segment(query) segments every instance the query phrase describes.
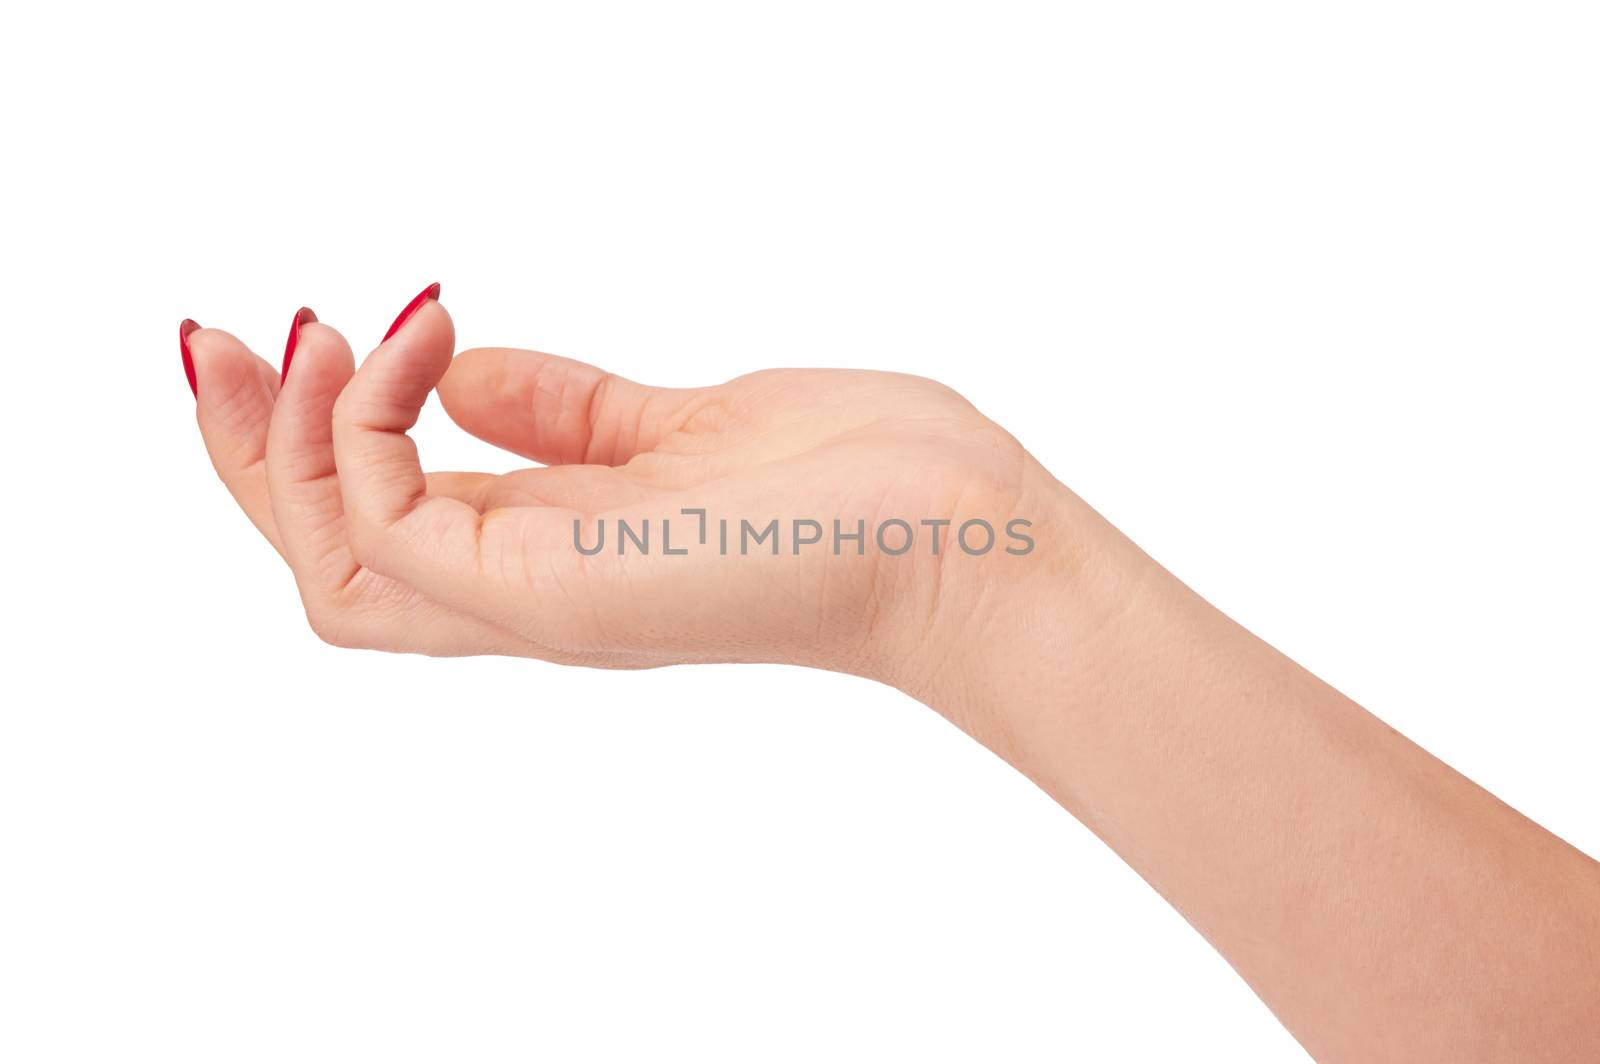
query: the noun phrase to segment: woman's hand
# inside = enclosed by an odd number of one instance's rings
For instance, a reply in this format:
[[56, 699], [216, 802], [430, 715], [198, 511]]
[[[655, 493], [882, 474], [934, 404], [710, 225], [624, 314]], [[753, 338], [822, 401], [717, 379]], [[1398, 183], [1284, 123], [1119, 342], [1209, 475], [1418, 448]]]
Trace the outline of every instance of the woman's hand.
[[[196, 380], [199, 423], [214, 465], [240, 505], [291, 566], [314, 631], [336, 645], [439, 654], [518, 654], [567, 663], [630, 667], [697, 661], [788, 661], [859, 673], [910, 687], [952, 667], [952, 649], [1008, 606], [1005, 590], [1073, 556], [1069, 495], [1009, 436], [948, 387], [909, 375], [839, 370], [773, 370], [707, 388], [665, 389], [642, 386], [584, 364], [530, 351], [479, 348], [453, 359], [454, 329], [434, 286], [415, 299], [358, 371], [346, 340], [305, 310], [295, 318], [283, 375], [216, 329], [185, 332]], [[408, 432], [435, 387], [451, 417], [471, 434], [544, 465], [508, 474], [424, 473]]]
[[[717, 660], [794, 662], [875, 676], [932, 704], [1029, 776], [1100, 835], [1210, 939], [1320, 1061], [1593, 1060], [1600, 1049], [1600, 866], [1509, 809], [1210, 607], [1049, 477], [1012, 439], [947, 388], [915, 377], [847, 371], [767, 371], [707, 389], [653, 390], [574, 362], [523, 350], [476, 350], [452, 360], [453, 329], [432, 288], [417, 298], [357, 372], [345, 340], [304, 312], [296, 319], [286, 380], [221, 331], [189, 331], [202, 431], [223, 482], [293, 569], [314, 629], [337, 644], [442, 654], [502, 653], [613, 667]], [[423, 472], [407, 432], [435, 387], [455, 422], [477, 436], [546, 465], [503, 476]]]

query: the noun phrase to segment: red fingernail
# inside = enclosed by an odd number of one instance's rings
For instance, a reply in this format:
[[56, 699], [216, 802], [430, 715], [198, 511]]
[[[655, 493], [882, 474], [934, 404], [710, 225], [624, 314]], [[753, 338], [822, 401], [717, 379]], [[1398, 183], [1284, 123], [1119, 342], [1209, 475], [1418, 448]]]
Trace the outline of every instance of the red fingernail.
[[198, 323], [190, 319], [185, 319], [180, 325], [180, 346], [183, 365], [188, 384], [197, 399], [197, 380], [192, 357], [188, 342], [188, 336], [201, 327]]
[[280, 386], [286, 379], [297, 346], [301, 325], [318, 321], [314, 312], [309, 307], [302, 307], [297, 311], [289, 333], [281, 367]]
[[436, 282], [426, 288], [414, 298], [410, 302], [402, 311], [389, 328], [384, 337], [385, 341], [392, 337], [414, 314], [425, 303], [430, 300], [437, 300], [440, 292], [440, 284]]

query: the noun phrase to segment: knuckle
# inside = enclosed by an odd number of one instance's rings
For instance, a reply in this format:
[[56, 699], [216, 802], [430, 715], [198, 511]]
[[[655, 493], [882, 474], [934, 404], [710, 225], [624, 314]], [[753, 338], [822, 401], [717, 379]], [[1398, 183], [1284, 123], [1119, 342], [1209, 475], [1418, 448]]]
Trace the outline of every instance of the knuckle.
[[616, 463], [619, 432], [612, 404], [612, 398], [617, 378], [603, 371], [597, 379], [580, 384], [569, 374], [564, 389], [573, 395], [572, 404], [581, 414], [587, 440], [583, 461], [611, 465]]

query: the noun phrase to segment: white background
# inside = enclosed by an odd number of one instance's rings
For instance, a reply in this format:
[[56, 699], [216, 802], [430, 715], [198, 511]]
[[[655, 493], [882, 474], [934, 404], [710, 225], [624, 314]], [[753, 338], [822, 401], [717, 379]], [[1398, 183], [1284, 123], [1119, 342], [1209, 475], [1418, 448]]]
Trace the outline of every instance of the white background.
[[[907, 369], [953, 384], [1158, 558], [1235, 617], [1553, 831], [1600, 855], [1596, 363], [1600, 348], [1600, 36], [1587, 3], [978, 5], [26, 5], [3, 28], [7, 672], [0, 740], [0, 1057], [8, 1061], [1297, 1061], [1305, 1056], [1201, 938], [1067, 814], [928, 710], [866, 681], [770, 666], [606, 674], [511, 660], [442, 661], [333, 650], [312, 638], [286, 572], [211, 476], [175, 344], [181, 317], [231, 329], [274, 361], [300, 304], [369, 345], [416, 290], [439, 279], [464, 347], [494, 342], [566, 353], [655, 384], [709, 383], [768, 365], [839, 365]], [[512, 468], [429, 407], [418, 438], [431, 467]]]

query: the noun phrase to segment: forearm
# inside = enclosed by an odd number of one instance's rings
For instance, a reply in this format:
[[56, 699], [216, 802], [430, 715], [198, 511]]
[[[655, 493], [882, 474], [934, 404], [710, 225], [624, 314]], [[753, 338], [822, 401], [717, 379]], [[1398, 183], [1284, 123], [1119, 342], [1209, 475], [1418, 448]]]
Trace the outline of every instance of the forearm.
[[1065, 497], [1058, 515], [1077, 547], [1010, 601], [977, 611], [970, 644], [935, 685], [917, 693], [1005, 757], [1093, 829], [1217, 947], [1320, 1061], [1600, 1060], [1600, 866], [1482, 790], [1216, 611], [1073, 498]]

